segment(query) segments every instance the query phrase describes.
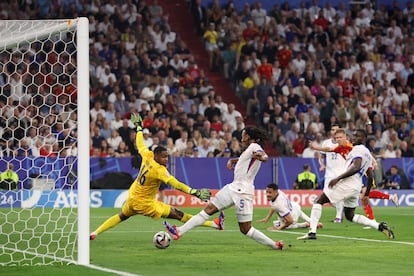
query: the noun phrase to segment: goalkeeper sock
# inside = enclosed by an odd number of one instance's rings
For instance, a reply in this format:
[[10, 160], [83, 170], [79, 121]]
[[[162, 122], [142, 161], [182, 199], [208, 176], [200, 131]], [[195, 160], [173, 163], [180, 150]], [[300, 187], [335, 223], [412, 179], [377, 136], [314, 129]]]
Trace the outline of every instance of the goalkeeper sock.
[[352, 220], [352, 222], [363, 225], [368, 226], [374, 229], [378, 229], [378, 227], [379, 223], [374, 220], [372, 220], [364, 216], [357, 214], [355, 214]]
[[365, 213], [367, 218], [373, 220], [375, 220], [374, 213], [373, 215], [373, 211], [370, 205], [368, 203], [368, 205], [363, 208], [363, 209]]
[[[218, 228], [218, 226], [212, 221], [205, 221], [201, 226], [216, 228]], [[188, 214], [184, 213], [183, 217], [180, 221], [184, 223], [185, 223], [193, 217], [193, 215]]]
[[259, 243], [270, 247], [274, 249], [278, 249], [275, 242], [259, 230], [256, 229], [252, 226], [249, 230], [246, 235], [247, 236], [252, 239]]
[[95, 230], [94, 232], [99, 235], [101, 233], [108, 230], [109, 229], [115, 226], [121, 222], [121, 220], [118, 214], [116, 214], [108, 219]]
[[370, 191], [369, 196], [369, 198], [384, 199], [388, 199], [388, 201], [390, 197], [389, 194], [384, 193], [377, 190], [373, 190], [375, 191]]
[[198, 226], [202, 225], [211, 217], [203, 210], [198, 213], [198, 214], [194, 216], [190, 219], [183, 225], [179, 227], [177, 227], [178, 232], [179, 230], [180, 235], [182, 235], [187, 232], [193, 228], [197, 226]]

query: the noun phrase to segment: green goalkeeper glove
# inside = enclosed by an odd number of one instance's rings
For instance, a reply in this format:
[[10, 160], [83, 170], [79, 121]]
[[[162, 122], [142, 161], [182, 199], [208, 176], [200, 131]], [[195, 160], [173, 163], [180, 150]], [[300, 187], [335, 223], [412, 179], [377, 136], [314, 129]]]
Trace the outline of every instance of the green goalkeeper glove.
[[135, 126], [137, 131], [142, 131], [142, 119], [140, 115], [135, 113], [134, 112], [131, 116], [131, 120], [132, 122]]
[[190, 195], [193, 195], [204, 201], [205, 201], [209, 200], [211, 196], [211, 192], [207, 189], [204, 188], [199, 190], [197, 189], [191, 189], [189, 192]]

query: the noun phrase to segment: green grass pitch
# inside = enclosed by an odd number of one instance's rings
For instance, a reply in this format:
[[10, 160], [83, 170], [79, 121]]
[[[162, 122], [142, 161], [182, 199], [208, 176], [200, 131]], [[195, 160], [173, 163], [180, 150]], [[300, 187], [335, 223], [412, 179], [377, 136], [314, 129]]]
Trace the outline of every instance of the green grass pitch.
[[[275, 240], [284, 239], [285, 247], [284, 251], [276, 251], [261, 245], [244, 236], [239, 232], [233, 208], [226, 210], [225, 230], [221, 231], [200, 227], [188, 233], [178, 241], [172, 241], [170, 247], [164, 250], [156, 249], [152, 243], [152, 237], [158, 230], [163, 230], [162, 219], [157, 221], [141, 216], [133, 217], [99, 236], [91, 244], [91, 264], [116, 271], [122, 275], [221, 275], [378, 275], [412, 275], [414, 268], [414, 207], [375, 207], [374, 212], [378, 221], [386, 220], [396, 234], [396, 240], [389, 240], [381, 233], [372, 229], [366, 230], [361, 226], [346, 221], [340, 224], [331, 223], [334, 216], [334, 208], [324, 207], [321, 221], [325, 228], [318, 230], [318, 240], [304, 241], [296, 240], [297, 237], [306, 233], [306, 229], [277, 232], [265, 231], [271, 222], [264, 224], [255, 222], [267, 214], [268, 208], [255, 208], [253, 225]], [[0, 275], [117, 275], [113, 272], [105, 272], [91, 268], [73, 265], [54, 265], [52, 266], [17, 266], [0, 268]], [[94, 229], [108, 217], [119, 212], [119, 209], [100, 208], [102, 209], [91, 209], [91, 229]], [[197, 208], [182, 208], [187, 212], [194, 214], [201, 210]], [[310, 214], [310, 208], [304, 208], [305, 213]], [[181, 224], [177, 221], [168, 220], [174, 224]], [[357, 207], [357, 213], [362, 213], [362, 209]], [[5, 209], [0, 209], [0, 213], [5, 212]]]

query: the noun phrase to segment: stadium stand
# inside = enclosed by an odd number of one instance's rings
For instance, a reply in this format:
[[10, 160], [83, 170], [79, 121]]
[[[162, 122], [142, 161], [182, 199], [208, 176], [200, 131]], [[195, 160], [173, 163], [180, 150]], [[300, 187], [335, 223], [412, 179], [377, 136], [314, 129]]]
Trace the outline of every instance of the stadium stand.
[[[154, 144], [166, 145], [170, 137], [174, 147], [182, 130], [188, 131], [188, 138], [195, 147], [201, 146], [201, 140], [196, 138], [199, 133], [215, 145], [213, 156], [221, 156], [223, 149], [232, 149], [237, 142], [238, 130], [234, 128], [253, 122], [267, 129], [271, 137], [273, 155], [301, 156], [306, 146], [294, 149], [303, 133], [306, 141], [313, 140], [321, 133], [323, 139], [331, 123], [338, 122], [350, 131], [358, 127], [366, 127], [374, 143], [373, 147], [378, 156], [386, 156], [387, 145], [391, 144], [398, 157], [408, 151], [399, 147], [403, 140], [412, 152], [414, 148], [414, 122], [412, 117], [414, 77], [413, 73], [414, 51], [414, 12], [411, 2], [394, 1], [390, 6], [378, 0], [378, 6], [353, 2], [347, 7], [343, 2], [333, 1], [318, 5], [318, 1], [293, 1], [276, 4], [271, 1], [235, 1], [158, 1], [154, 0], [96, 1], [74, 1], [68, 0], [41, 6], [37, 2], [27, 1], [1, 3], [1, 19], [71, 18], [86, 15], [90, 21], [91, 100], [91, 156], [128, 156], [128, 152], [134, 153], [133, 128], [128, 121], [131, 112], [140, 112]], [[10, 154], [18, 149], [19, 144], [9, 136], [30, 136], [12, 124], [8, 125], [1, 116], [1, 154]], [[203, 37], [211, 23], [216, 34], [219, 51], [218, 68], [210, 68]], [[14, 79], [4, 67], [0, 75], [1, 98], [0, 105], [5, 116], [14, 116], [6, 111], [13, 100], [8, 86]], [[221, 112], [213, 121], [205, 120], [204, 109], [213, 104]], [[218, 142], [210, 138], [212, 128], [218, 131]], [[235, 116], [226, 110], [230, 103], [235, 104]], [[203, 21], [196, 16], [201, 10], [204, 15]], [[53, 146], [43, 141], [43, 149]], [[60, 148], [53, 151], [63, 154]], [[175, 154], [183, 157], [184, 151]], [[233, 118], [227, 123], [223, 118]]]

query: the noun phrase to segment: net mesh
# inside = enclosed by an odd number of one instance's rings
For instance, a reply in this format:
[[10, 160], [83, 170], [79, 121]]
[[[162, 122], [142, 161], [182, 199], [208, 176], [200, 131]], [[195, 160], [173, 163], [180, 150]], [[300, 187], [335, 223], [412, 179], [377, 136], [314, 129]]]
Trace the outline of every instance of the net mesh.
[[0, 196], [0, 265], [27, 265], [65, 263], [76, 261], [77, 223], [76, 195], [77, 181], [77, 96], [76, 35], [75, 20], [49, 20], [47, 21], [0, 21], [0, 138], [1, 152], [0, 169], [4, 171], [11, 168], [18, 176], [17, 187], [2, 185]]

